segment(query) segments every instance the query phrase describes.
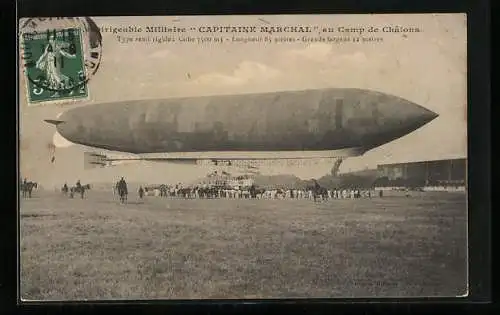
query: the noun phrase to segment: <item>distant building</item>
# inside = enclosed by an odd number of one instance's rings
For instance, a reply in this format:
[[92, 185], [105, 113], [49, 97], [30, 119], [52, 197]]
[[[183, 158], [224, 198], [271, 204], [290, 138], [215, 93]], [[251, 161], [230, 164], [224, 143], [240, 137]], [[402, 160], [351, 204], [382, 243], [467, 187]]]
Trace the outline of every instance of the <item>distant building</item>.
[[426, 161], [403, 163], [378, 165], [378, 179], [384, 179], [390, 182], [397, 182], [416, 185], [415, 186], [449, 185], [464, 186], [466, 181], [467, 160], [464, 158], [459, 159], [453, 159]]

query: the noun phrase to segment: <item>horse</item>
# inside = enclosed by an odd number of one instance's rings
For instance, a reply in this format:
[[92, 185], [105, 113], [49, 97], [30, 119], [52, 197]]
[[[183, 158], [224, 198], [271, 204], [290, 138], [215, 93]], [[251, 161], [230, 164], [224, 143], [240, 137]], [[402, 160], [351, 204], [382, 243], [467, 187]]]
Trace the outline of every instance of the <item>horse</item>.
[[24, 183], [22, 181], [21, 185], [20, 189], [21, 187], [22, 196], [26, 198], [31, 198], [32, 196], [32, 192], [34, 188], [38, 188], [36, 187], [38, 186], [36, 182], [32, 182], [31, 181]]
[[177, 194], [177, 196], [185, 199], [191, 198], [192, 194], [194, 191], [193, 189], [189, 188], [179, 188]]
[[328, 198], [328, 190], [325, 188], [318, 185], [314, 185], [316, 186], [307, 187], [307, 191], [308, 190], [312, 191], [312, 195], [315, 202], [316, 202], [319, 197], [321, 201], [322, 200], [327, 200]]
[[61, 192], [65, 195], [67, 195], [69, 190], [68, 186], [66, 185], [65, 185], [61, 188]]
[[163, 184], [161, 185], [160, 186], [160, 197], [167, 197], [168, 195], [168, 191], [169, 187], [167, 185]]
[[250, 197], [250, 198], [255, 199], [257, 198], [258, 190], [256, 186], [255, 185], [251, 185], [249, 189]]
[[86, 190], [90, 190], [90, 185], [88, 184], [84, 185], [78, 186], [74, 186], [69, 189], [70, 193], [70, 198], [73, 198], [75, 193], [80, 193], [82, 199], [84, 198], [85, 192]]
[[316, 200], [316, 198], [321, 198], [323, 200], [328, 200], [328, 191], [327, 189], [323, 187], [320, 187], [316, 189], [316, 190], [313, 194], [314, 199]]
[[116, 189], [120, 198], [120, 202], [123, 203], [125, 203], [127, 199], [128, 192], [126, 183], [122, 182], [117, 182], [116, 187]]
[[[254, 187], [253, 196], [252, 198], [263, 198], [266, 192], [266, 189], [264, 188], [260, 188]], [[252, 194], [252, 190], [249, 191], [251, 191], [251, 195]]]

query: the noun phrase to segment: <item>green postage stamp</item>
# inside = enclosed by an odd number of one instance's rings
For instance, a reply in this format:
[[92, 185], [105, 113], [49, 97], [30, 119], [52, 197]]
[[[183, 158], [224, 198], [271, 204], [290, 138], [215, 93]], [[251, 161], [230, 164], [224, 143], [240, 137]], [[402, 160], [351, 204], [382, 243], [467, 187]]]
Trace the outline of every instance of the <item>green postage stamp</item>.
[[67, 100], [85, 99], [89, 96], [86, 77], [86, 71], [81, 31], [77, 28], [69, 28], [58, 30], [48, 30], [42, 33], [26, 33], [22, 34], [22, 45], [24, 52], [24, 63], [25, 69], [24, 73], [26, 81], [27, 93], [29, 104], [35, 104], [49, 102], [55, 102]]

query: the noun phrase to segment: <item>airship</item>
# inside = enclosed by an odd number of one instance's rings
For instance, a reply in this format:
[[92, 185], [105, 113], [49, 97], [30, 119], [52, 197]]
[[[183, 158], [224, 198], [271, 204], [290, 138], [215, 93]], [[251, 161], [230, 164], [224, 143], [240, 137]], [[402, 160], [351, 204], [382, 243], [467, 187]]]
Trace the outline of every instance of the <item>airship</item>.
[[[170, 162], [209, 161], [250, 161], [261, 160], [330, 158], [341, 161], [349, 156], [359, 156], [377, 147], [404, 136], [425, 125], [437, 117], [436, 113], [403, 98], [375, 91], [349, 88], [330, 88], [324, 89], [273, 92], [254, 94], [224, 95], [147, 100], [128, 101], [89, 105], [70, 109], [64, 112], [56, 119], [45, 119], [47, 123], [55, 125], [58, 133], [68, 141], [96, 149], [101, 149], [128, 154], [126, 158], [110, 158], [104, 154], [86, 151], [86, 164], [101, 166], [120, 160], [137, 160]], [[338, 170], [340, 163], [335, 162], [332, 171]]]

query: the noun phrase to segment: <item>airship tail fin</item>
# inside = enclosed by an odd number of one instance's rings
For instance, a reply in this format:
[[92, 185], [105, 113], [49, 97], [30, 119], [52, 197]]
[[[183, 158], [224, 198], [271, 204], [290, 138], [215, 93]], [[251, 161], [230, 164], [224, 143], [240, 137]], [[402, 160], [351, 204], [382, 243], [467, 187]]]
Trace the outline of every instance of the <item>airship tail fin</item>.
[[47, 119], [43, 120], [47, 123], [51, 124], [56, 126], [62, 123], [64, 123], [64, 121], [62, 120]]

